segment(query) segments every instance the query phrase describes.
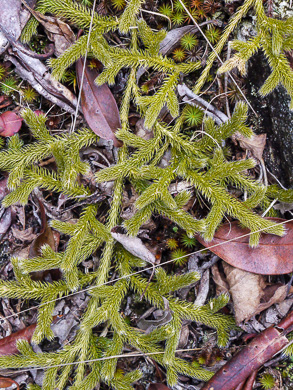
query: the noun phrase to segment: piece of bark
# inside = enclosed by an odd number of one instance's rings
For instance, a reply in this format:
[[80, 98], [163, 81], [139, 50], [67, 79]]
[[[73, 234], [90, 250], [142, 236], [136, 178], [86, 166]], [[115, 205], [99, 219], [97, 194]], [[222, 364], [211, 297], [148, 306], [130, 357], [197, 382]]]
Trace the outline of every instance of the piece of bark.
[[[14, 39], [16, 42], [19, 38], [22, 30], [31, 15], [23, 11], [21, 4], [21, 0], [4, 0], [1, 2], [0, 23], [0, 55], [4, 53], [7, 49], [10, 43], [9, 40], [3, 30], [9, 33]], [[28, 0], [29, 6], [33, 7], [35, 3], [35, 0]]]
[[286, 335], [292, 331], [293, 321], [293, 311], [289, 315], [276, 326], [267, 329], [257, 336], [245, 347], [220, 369], [201, 390], [234, 390], [238, 385], [247, 380], [249, 376], [260, 368], [263, 364], [269, 360], [284, 347], [290, 343]]
[[40, 60], [33, 58], [18, 50], [15, 52], [10, 51], [11, 55], [6, 55], [4, 59], [11, 61], [15, 66], [15, 71], [20, 77], [26, 81], [42, 96], [71, 114], [75, 114], [75, 109], [77, 102], [77, 100], [74, 94], [60, 83], [53, 79], [47, 68]]
[[21, 31], [20, 16], [21, 4], [21, 0], [6, 0], [1, 2], [0, 23], [0, 29], [2, 33], [4, 27], [16, 40], [20, 37]]
[[194, 304], [199, 306], [203, 306], [207, 298], [209, 290], [209, 287], [210, 273], [208, 268], [202, 275], [201, 279], [200, 280], [197, 296], [194, 302]]

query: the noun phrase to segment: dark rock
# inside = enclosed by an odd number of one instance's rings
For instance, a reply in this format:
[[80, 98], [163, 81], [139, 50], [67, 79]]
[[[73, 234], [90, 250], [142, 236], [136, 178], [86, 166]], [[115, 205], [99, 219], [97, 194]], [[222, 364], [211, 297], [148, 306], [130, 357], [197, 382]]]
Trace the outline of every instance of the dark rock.
[[271, 72], [270, 68], [263, 54], [259, 52], [249, 61], [246, 82], [246, 87], [248, 92], [247, 96], [252, 106], [258, 115], [258, 117], [251, 113], [250, 119], [256, 133], [267, 133], [267, 144], [264, 154], [264, 158], [267, 168], [286, 186], [293, 187], [293, 111], [289, 110], [290, 98], [283, 86], [279, 85], [275, 90], [265, 97], [262, 97], [257, 93]]

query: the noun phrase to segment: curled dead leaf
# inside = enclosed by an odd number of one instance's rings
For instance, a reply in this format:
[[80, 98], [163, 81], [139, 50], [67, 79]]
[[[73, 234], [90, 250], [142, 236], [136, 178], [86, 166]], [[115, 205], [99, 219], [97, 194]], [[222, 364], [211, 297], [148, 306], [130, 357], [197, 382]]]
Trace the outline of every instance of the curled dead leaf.
[[48, 38], [54, 43], [55, 47], [55, 55], [58, 57], [68, 48], [75, 42], [75, 36], [69, 25], [65, 23], [56, 17], [44, 15], [41, 13], [32, 9], [24, 0], [23, 3], [31, 13], [44, 27], [46, 31]]
[[287, 285], [277, 285], [267, 286], [263, 276], [238, 269], [223, 262], [223, 266], [226, 276], [227, 282], [229, 286], [229, 291], [232, 297], [234, 307], [236, 323], [238, 324], [253, 317], [274, 304], [282, 302], [286, 298], [287, 292]]
[[135, 256], [143, 260], [152, 264], [156, 263], [156, 258], [154, 254], [146, 247], [140, 238], [128, 236], [127, 234], [120, 233], [120, 228], [119, 226], [112, 228], [111, 233], [112, 237], [117, 241], [129, 252]]
[[32, 227], [28, 227], [30, 228], [24, 230], [20, 230], [14, 227], [12, 227], [12, 232], [14, 237], [19, 240], [24, 242], [26, 241], [30, 242], [34, 240], [37, 236], [37, 235], [33, 233], [33, 229]]
[[240, 147], [251, 152], [253, 156], [260, 160], [262, 159], [264, 148], [266, 144], [266, 134], [254, 135], [250, 138], [248, 138], [244, 136], [239, 133], [237, 133], [236, 139], [239, 141]]

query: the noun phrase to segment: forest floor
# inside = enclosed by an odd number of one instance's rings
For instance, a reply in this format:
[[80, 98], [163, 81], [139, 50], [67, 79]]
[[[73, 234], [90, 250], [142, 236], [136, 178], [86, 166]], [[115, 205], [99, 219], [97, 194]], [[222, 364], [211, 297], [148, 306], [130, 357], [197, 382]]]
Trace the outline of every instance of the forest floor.
[[[231, 331], [226, 347], [218, 347], [215, 331], [205, 325], [187, 320], [183, 322], [178, 347], [180, 357], [198, 363], [212, 372], [216, 372], [247, 345], [248, 335], [260, 333], [271, 326], [275, 326], [292, 312], [293, 296], [291, 271], [270, 274], [263, 269], [256, 273], [241, 269], [241, 256], [251, 259], [255, 252], [249, 252], [248, 248], [228, 248], [226, 254], [205, 249], [206, 244], [199, 238], [190, 238], [185, 231], [167, 218], [156, 215], [140, 230], [140, 238], [155, 257], [156, 265], [166, 263], [164, 269], [173, 275], [181, 275], [191, 271], [200, 273], [202, 279], [176, 292], [176, 297], [201, 306], [219, 294], [230, 293], [231, 299], [220, 313], [236, 316], [237, 327]], [[81, 161], [90, 165], [90, 172], [80, 178], [80, 182], [92, 190], [91, 196], [84, 201], [71, 200], [62, 194], [57, 196], [53, 191], [35, 188], [25, 206], [18, 203], [0, 210], [0, 235], [1, 239], [0, 278], [4, 281], [14, 280], [12, 257], [30, 258], [40, 256], [42, 246], [46, 244], [56, 251], [63, 252], [68, 244], [69, 236], [48, 227], [51, 220], [75, 223], [81, 215], [84, 206], [103, 200], [98, 212], [100, 222], [104, 220], [110, 208], [113, 187], [112, 182], [94, 184], [94, 174], [118, 161], [116, 144], [102, 137], [96, 144], [83, 148], [80, 153]], [[21, 118], [22, 110], [28, 108], [47, 117], [46, 126], [53, 136], [71, 132], [73, 125], [76, 129], [89, 127], [90, 106], [81, 98], [84, 116], [79, 112], [75, 112], [72, 102], [79, 96], [82, 68], [71, 66], [62, 77], [61, 83], [72, 95], [65, 100], [63, 90], [50, 89], [38, 81], [38, 67], [31, 69], [31, 77], [23, 77], [26, 73], [21, 59], [14, 55], [11, 43], [1, 34], [0, 42], [0, 134], [3, 138], [2, 147], [12, 135], [18, 134], [28, 146], [34, 140], [28, 127]], [[164, 27], [169, 33], [165, 54], [179, 64], [185, 61], [200, 61], [205, 64], [212, 50], [206, 40], [213, 46], [219, 41], [223, 29], [243, 1], [186, 0], [185, 3], [192, 16], [185, 12], [178, 0], [168, 1], [151, 0], [144, 3], [142, 15], [155, 32]], [[285, 162], [285, 152], [281, 150], [274, 134], [264, 127], [264, 122], [257, 128], [260, 119], [268, 114], [260, 105], [257, 109], [257, 121], [251, 109], [249, 116], [250, 124], [257, 135], [249, 145], [232, 137], [226, 145], [231, 160], [236, 161], [253, 156], [259, 163], [248, 172], [251, 179], [261, 181], [266, 185], [277, 184], [287, 188], [292, 187], [290, 159]], [[204, 101], [211, 102], [215, 112], [221, 111], [230, 116], [237, 102], [245, 101], [253, 106], [253, 86], [249, 74], [257, 73], [258, 61], [246, 77], [235, 71], [232, 78], [216, 75], [221, 63], [216, 61], [209, 77], [209, 85], [200, 96]], [[81, 292], [57, 301], [54, 313], [59, 316], [52, 326], [55, 336], [51, 341], [45, 340], [33, 347], [37, 353], [60, 350], [74, 339], [82, 316], [88, 304], [89, 293]], [[39, 300], [14, 299], [3, 297], [0, 302], [0, 336], [4, 341], [2, 354], [10, 354], [10, 335], [26, 330], [37, 322]], [[256, 372], [250, 372], [254, 380], [244, 389], [293, 389], [293, 359], [281, 353], [270, 357]], [[138, 295], [133, 293], [123, 302], [123, 316], [127, 322], [144, 332], [149, 332], [169, 323], [172, 317], [169, 310], [160, 310], [153, 306], [144, 304]], [[149, 356], [119, 358], [117, 367], [125, 372], [139, 368], [144, 376], [133, 385], [136, 390], [150, 389], [157, 390], [168, 389], [165, 369]], [[33, 51], [45, 70], [49, 70], [47, 59], [54, 55], [51, 44], [56, 31], [46, 33], [50, 20], [46, 19], [25, 47], [29, 55]], [[17, 384], [24, 390], [30, 382], [41, 386], [44, 371], [34, 369], [23, 371], [4, 369], [0, 370], [0, 387], [6, 388]], [[152, 95], [160, 87], [163, 78], [159, 71], [142, 69], [139, 84], [145, 96]], [[186, 118], [184, 133], [187, 138], [196, 138], [201, 130], [202, 111], [191, 105]], [[129, 121], [133, 133], [145, 140], [153, 139], [152, 131], [146, 127], [134, 105], [130, 108]], [[95, 10], [99, 15], [120, 16], [127, 4], [122, 0], [99, 0]], [[121, 217], [126, 220], [134, 216], [134, 204], [138, 197], [128, 182], [123, 193]], [[119, 108], [130, 71], [122, 68], [110, 90], [111, 96]], [[268, 15], [281, 19], [290, 16], [290, 3], [267, 0], [265, 5]], [[200, 195], [194, 193], [185, 208], [193, 216], [205, 215], [208, 206]], [[253, 14], [248, 14], [238, 27], [233, 38], [246, 39], [253, 35], [254, 23]], [[50, 283], [62, 279], [60, 269], [31, 272], [32, 280]], [[172, 389], [200, 390], [205, 382], [179, 374], [178, 383]], [[100, 249], [80, 263], [80, 268], [85, 274], [97, 271], [99, 256], [103, 253]], [[19, 0], [9, 0], [11, 18], [14, 11], [24, 25], [30, 17], [30, 11], [25, 7], [18, 8]], [[280, 221], [291, 220], [293, 205], [276, 201], [271, 207], [279, 212]], [[171, 184], [171, 193], [175, 195], [183, 190], [190, 190], [190, 184], [179, 180]], [[291, 222], [288, 226], [287, 241], [283, 241], [287, 256], [292, 256], [292, 236], [293, 227]], [[10, 191], [7, 185], [7, 172], [1, 170], [0, 195], [2, 200]], [[117, 46], [126, 44], [129, 39], [112, 32], [106, 38]], [[198, 73], [194, 72], [183, 78], [189, 94]], [[229, 254], [238, 249], [239, 268], [227, 264]], [[88, 58], [88, 72], [100, 72], [101, 64], [92, 58]], [[37, 165], [55, 171], [56, 161], [51, 156]], [[165, 124], [174, 120], [168, 111], [163, 109], [160, 115]], [[221, 55], [223, 61], [232, 56], [227, 44]], [[195, 28], [192, 17], [201, 25], [203, 34]], [[79, 32], [77, 28], [64, 19], [76, 36]], [[152, 279], [152, 269], [144, 272], [146, 279]], [[136, 244], [120, 242], [133, 251]], [[236, 197], [242, 196], [237, 188], [230, 191]], [[279, 95], [282, 100], [285, 92], [281, 91], [272, 104], [277, 104]], [[103, 333], [107, 327], [97, 327], [97, 334]], [[257, 259], [272, 254], [258, 252]], [[6, 10], [0, 18], [0, 33], [5, 15]], [[97, 98], [103, 100], [110, 98], [108, 93]], [[95, 388], [108, 389], [107, 385], [101, 384]], [[133, 350], [126, 347], [123, 351], [125, 355]], [[218, 239], [224, 241], [224, 233], [219, 233]], [[167, 153], [164, 157], [167, 165], [170, 158]], [[83, 1], [90, 8], [93, 1]], [[225, 222], [233, 228], [232, 219]], [[34, 9], [34, 0], [27, 3]]]

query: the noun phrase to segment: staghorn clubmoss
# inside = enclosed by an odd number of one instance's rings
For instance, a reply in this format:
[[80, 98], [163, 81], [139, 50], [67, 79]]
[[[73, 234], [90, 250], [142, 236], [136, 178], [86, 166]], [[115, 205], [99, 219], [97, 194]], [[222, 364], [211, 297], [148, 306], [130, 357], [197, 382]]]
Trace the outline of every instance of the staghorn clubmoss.
[[[40, 300], [38, 323], [33, 339], [37, 344], [44, 338], [52, 339], [53, 335], [50, 327], [55, 300], [90, 285], [89, 293], [91, 297], [74, 340], [56, 352], [37, 354], [22, 340], [18, 345], [21, 355], [0, 357], [1, 368], [47, 367], [42, 389], [65, 389], [69, 377], [73, 378], [71, 389], [93, 389], [100, 381], [115, 389], [132, 389], [132, 383], [142, 376], [138, 370], [126, 374], [117, 369], [117, 358], [85, 363], [89, 360], [120, 355], [126, 343], [142, 353], [157, 353], [151, 357], [166, 369], [168, 382], [171, 386], [176, 384], [178, 373], [206, 380], [213, 374], [195, 364], [176, 357], [175, 352], [178, 344], [182, 320], [199, 321], [218, 330], [218, 345], [225, 345], [234, 322], [231, 317], [216, 313], [229, 301], [225, 295], [212, 299], [210, 304], [199, 307], [174, 297], [174, 292], [195, 282], [200, 277], [195, 273], [171, 276], [159, 267], [152, 282], [133, 272], [145, 264], [125, 250], [112, 237], [110, 231], [116, 224], [123, 224], [129, 234], [136, 235], [142, 225], [155, 213], [168, 218], [185, 231], [188, 237], [200, 232], [206, 240], [211, 240], [224, 215], [237, 219], [253, 232], [262, 229], [282, 236], [283, 228], [259, 216], [253, 209], [259, 207], [265, 209], [272, 199], [287, 200], [292, 198], [292, 192], [279, 191], [275, 186], [267, 188], [247, 176], [246, 171], [257, 164], [253, 159], [237, 161], [229, 160], [221, 147], [227, 138], [238, 132], [248, 137], [254, 134], [245, 124], [248, 109], [244, 103], [238, 103], [230, 120], [218, 127], [211, 118], [203, 121], [204, 131], [200, 139], [190, 140], [182, 132], [188, 111], [188, 103], [180, 113], [176, 90], [180, 77], [200, 69], [202, 64], [198, 62], [177, 63], [159, 53], [160, 43], [167, 33], [162, 30], [154, 33], [140, 15], [141, 0], [129, 0], [120, 18], [93, 16], [93, 28], [89, 42], [89, 54], [103, 63], [104, 68], [96, 82], [114, 84], [118, 73], [123, 67], [130, 70], [120, 109], [121, 129], [115, 134], [123, 143], [116, 165], [100, 170], [95, 176], [97, 182], [114, 181], [111, 205], [105, 225], [97, 219], [98, 203], [85, 206], [76, 225], [51, 220], [52, 227], [70, 237], [65, 252], [56, 253], [48, 246], [42, 247], [42, 256], [25, 260], [18, 258], [12, 259], [16, 281], [0, 281], [0, 293], [2, 297]], [[11, 191], [2, 202], [5, 207], [17, 202], [25, 205], [35, 187], [65, 194], [73, 200], [79, 201], [90, 195], [90, 191], [78, 182], [78, 178], [91, 168], [80, 159], [79, 149], [95, 143], [98, 137], [90, 130], [82, 129], [73, 134], [51, 135], [45, 125], [46, 118], [42, 115], [35, 116], [31, 110], [24, 110], [23, 116], [35, 140], [26, 146], [17, 134], [7, 141], [7, 148], [0, 151], [0, 169], [10, 172], [8, 184]], [[64, 18], [86, 31], [60, 58], [50, 60], [55, 78], [61, 79], [68, 67], [85, 54], [92, 12], [81, 3], [70, 0], [39, 0], [38, 11], [51, 13]], [[122, 302], [129, 293], [143, 294], [144, 300], [160, 309], [168, 306], [172, 313], [172, 321], [145, 335], [123, 319]], [[189, 183], [195, 192], [205, 199], [211, 208], [205, 219], [197, 220], [183, 208], [192, 196], [188, 191], [182, 191], [175, 198], [169, 190], [170, 183], [182, 179]], [[260, 0], [246, 0], [233, 17], [218, 42], [216, 50], [220, 52], [234, 28], [251, 7], [256, 8], [258, 24], [266, 21], [269, 27], [262, 29], [266, 35], [261, 44], [270, 45], [271, 21], [264, 18]], [[164, 81], [153, 96], [141, 96], [136, 73], [143, 66], [164, 73]], [[127, 116], [132, 103], [145, 119], [145, 126], [153, 129], [154, 138], [145, 141], [131, 132]], [[121, 220], [122, 194], [126, 180], [132, 184], [139, 196], [136, 202], [136, 213], [128, 220]], [[63, 272], [63, 279], [52, 284], [33, 281], [29, 273], [58, 267]], [[103, 34], [114, 30], [130, 36], [129, 46], [124, 48], [111, 46]], [[80, 263], [96, 252], [99, 247], [102, 252], [97, 270], [85, 275], [79, 267]], [[283, 58], [281, 52], [292, 44], [292, 36], [280, 44], [280, 38], [275, 36], [276, 46], [269, 53], [268, 59]], [[164, 104], [176, 120], [170, 127], [157, 119]], [[200, 89], [207, 77], [215, 57], [212, 53], [194, 89]], [[28, 43], [38, 23], [32, 18], [22, 35]], [[53, 156], [56, 162], [57, 170], [36, 166], [40, 161]], [[98, 337], [93, 329], [102, 324], [107, 324], [112, 333], [106, 337]], [[247, 193], [246, 201], [236, 198], [229, 192], [229, 188], [237, 188]], [[118, 280], [107, 285], [111, 266], [115, 267]], [[162, 167], [160, 163], [167, 150], [171, 150], [171, 158], [167, 166]], [[251, 245], [257, 245], [259, 233], [251, 235]], [[290, 94], [291, 83], [283, 82]], [[74, 365], [52, 367], [64, 363]], [[243, 48], [235, 43], [240, 54]], [[281, 72], [279, 82], [286, 76]], [[251, 52], [256, 42], [251, 42]]]

